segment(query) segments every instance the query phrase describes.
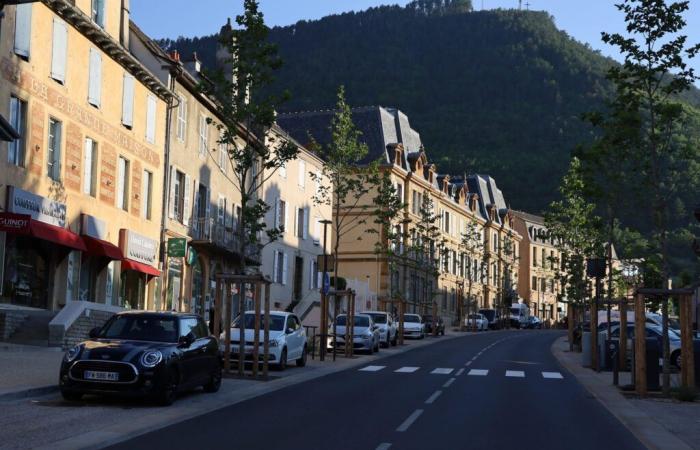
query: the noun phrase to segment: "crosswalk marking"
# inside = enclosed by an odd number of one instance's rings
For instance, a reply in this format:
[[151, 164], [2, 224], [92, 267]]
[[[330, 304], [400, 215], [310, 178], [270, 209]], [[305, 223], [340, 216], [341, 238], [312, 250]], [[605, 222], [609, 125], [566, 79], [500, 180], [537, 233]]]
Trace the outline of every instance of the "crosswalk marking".
[[418, 368], [420, 367], [402, 367], [399, 369], [395, 370], [395, 372], [400, 373], [412, 373], [420, 369]]
[[524, 371], [515, 371], [507, 370], [505, 376], [508, 377], [512, 377], [523, 378], [526, 376], [525, 375]]
[[542, 372], [542, 374], [543, 378], [548, 379], [563, 379], [563, 376], [558, 372]]
[[387, 366], [377, 366], [369, 365], [371, 366], [367, 366], [361, 369], [359, 369], [359, 371], [374, 372], [380, 371], [381, 370], [385, 368]]
[[449, 375], [455, 369], [449, 368], [436, 368], [430, 373], [432, 374], [445, 375]]
[[488, 370], [480, 369], [471, 369], [468, 374], [468, 375], [473, 376], [485, 376], [488, 374]]

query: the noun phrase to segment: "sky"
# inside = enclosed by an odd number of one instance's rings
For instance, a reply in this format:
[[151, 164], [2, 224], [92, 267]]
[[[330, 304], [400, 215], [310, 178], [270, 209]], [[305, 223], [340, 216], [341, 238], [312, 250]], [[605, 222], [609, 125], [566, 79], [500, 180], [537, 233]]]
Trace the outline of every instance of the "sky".
[[[158, 38], [185, 36], [189, 37], [207, 35], [217, 32], [227, 17], [234, 17], [242, 11], [242, 0], [150, 0], [131, 0], [132, 19], [151, 37]], [[531, 10], [545, 10], [554, 16], [556, 25], [578, 40], [587, 43], [607, 56], [620, 59], [616, 50], [601, 43], [600, 31], [619, 32], [624, 31], [623, 15], [614, 7], [616, 0], [522, 0], [524, 9], [527, 2]], [[362, 10], [375, 6], [395, 4], [404, 6], [411, 0], [259, 0], [268, 26], [281, 26], [293, 24], [300, 20], [315, 20], [331, 14]], [[685, 31], [691, 44], [700, 42], [700, 0], [691, 0], [690, 10], [686, 14], [687, 25]], [[518, 8], [518, 0], [473, 0], [475, 9]], [[690, 64], [700, 72], [700, 56]], [[192, 8], [193, 2], [198, 7]]]

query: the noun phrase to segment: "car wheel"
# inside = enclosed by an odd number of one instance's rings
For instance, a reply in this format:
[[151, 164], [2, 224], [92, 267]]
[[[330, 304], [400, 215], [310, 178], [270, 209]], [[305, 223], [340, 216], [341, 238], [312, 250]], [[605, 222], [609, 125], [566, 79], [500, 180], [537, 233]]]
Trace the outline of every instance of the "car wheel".
[[69, 401], [78, 401], [82, 399], [83, 395], [83, 394], [79, 393], [62, 390], [61, 389], [61, 394], [64, 400]]
[[296, 360], [296, 365], [299, 367], [303, 367], [306, 365], [307, 359], [307, 353], [306, 346], [304, 346], [302, 350], [302, 354], [300, 358]]
[[220, 363], [217, 363], [217, 367], [210, 376], [209, 382], [203, 386], [205, 392], [210, 393], [214, 393], [219, 391], [221, 385], [222, 379], [222, 371]]
[[276, 368], [280, 371], [284, 371], [286, 369], [287, 363], [287, 349], [283, 348], [280, 356], [280, 360]]
[[176, 371], [171, 369], [169, 372], [168, 379], [160, 394], [158, 398], [158, 403], [162, 406], [169, 406], [173, 404], [176, 399], [177, 395], [178, 383], [178, 375]]
[[676, 367], [680, 371], [682, 366], [681, 351], [677, 350], [671, 354], [671, 361], [672, 365]]

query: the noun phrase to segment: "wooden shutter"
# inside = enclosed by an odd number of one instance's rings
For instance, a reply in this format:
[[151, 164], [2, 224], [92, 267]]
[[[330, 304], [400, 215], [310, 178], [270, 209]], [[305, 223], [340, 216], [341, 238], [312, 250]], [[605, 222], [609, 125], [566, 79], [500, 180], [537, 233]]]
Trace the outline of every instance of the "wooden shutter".
[[279, 260], [278, 262], [279, 256], [279, 252], [274, 250], [273, 255], [273, 271], [272, 278], [274, 282], [278, 282], [282, 281], [278, 279], [278, 268]]
[[183, 198], [183, 224], [188, 227], [191, 214], [191, 188], [192, 180], [189, 175], [185, 175], [185, 182]]
[[308, 237], [309, 221], [309, 214], [310, 212], [308, 207], [307, 207], [303, 209], [304, 214], [303, 221], [303, 239], [307, 239]]
[[92, 192], [92, 178], [93, 174], [92, 171], [93, 163], [92, 159], [93, 155], [93, 146], [94, 144], [91, 138], [85, 138], [84, 153], [83, 193], [90, 195]]
[[151, 143], [155, 143], [156, 116], [156, 110], [157, 106], [155, 97], [150, 94], [147, 98], [147, 110], [146, 133], [146, 137], [147, 141]]
[[288, 262], [288, 255], [285, 253], [283, 253], [283, 267], [282, 280], [282, 284], [285, 285], [287, 284]]
[[53, 25], [52, 59], [51, 66], [51, 77], [54, 79], [63, 83], [65, 82], [67, 51], [67, 34], [68, 32], [66, 23], [57, 18], [54, 18]]
[[274, 211], [274, 227], [279, 229], [280, 225], [280, 200], [278, 197], [275, 202]]
[[101, 54], [96, 48], [90, 48], [89, 69], [88, 102], [94, 106], [100, 107], [101, 101], [102, 64]]
[[170, 186], [169, 193], [168, 216], [171, 219], [173, 219], [175, 215], [175, 197], [176, 171], [174, 166], [170, 166], [169, 188]]
[[288, 230], [288, 214], [289, 206], [285, 201], [283, 215], [282, 220], [283, 218], [283, 224], [285, 232]]
[[16, 16], [14, 42], [14, 52], [18, 55], [28, 58], [30, 57], [31, 35], [32, 11], [32, 4], [20, 4], [16, 6]]
[[134, 77], [128, 74], [124, 74], [123, 81], [122, 117], [122, 124], [128, 127], [133, 127], [134, 98]]

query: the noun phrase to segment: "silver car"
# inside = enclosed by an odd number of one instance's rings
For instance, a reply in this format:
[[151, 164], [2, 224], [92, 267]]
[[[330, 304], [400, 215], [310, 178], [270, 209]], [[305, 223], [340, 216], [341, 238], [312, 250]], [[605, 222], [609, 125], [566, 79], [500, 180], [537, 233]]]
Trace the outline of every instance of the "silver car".
[[381, 311], [365, 311], [362, 313], [371, 316], [374, 322], [379, 328], [381, 345], [385, 347], [395, 346], [397, 345], [398, 331], [397, 326], [393, 318], [389, 313]]
[[[353, 336], [353, 349], [356, 351], [365, 351], [371, 354], [372, 353], [379, 351], [380, 341], [380, 333], [379, 328], [372, 319], [372, 317], [366, 314], [355, 314], [352, 328]], [[342, 314], [336, 317], [335, 329], [336, 333], [335, 343], [337, 349], [345, 349], [345, 342], [347, 315]], [[334, 341], [332, 336], [328, 338], [327, 347], [332, 352]], [[330, 325], [329, 334], [333, 333], [333, 325]]]

